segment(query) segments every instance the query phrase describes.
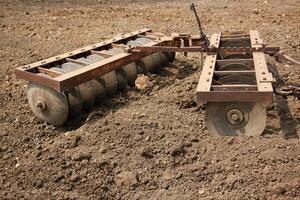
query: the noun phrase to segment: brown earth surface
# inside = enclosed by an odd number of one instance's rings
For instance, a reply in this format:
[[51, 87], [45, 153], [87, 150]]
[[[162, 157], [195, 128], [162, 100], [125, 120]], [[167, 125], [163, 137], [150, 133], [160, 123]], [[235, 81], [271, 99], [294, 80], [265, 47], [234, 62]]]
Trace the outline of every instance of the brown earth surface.
[[[195, 90], [201, 71], [199, 56], [190, 54], [187, 58], [178, 53], [177, 60], [152, 78], [153, 88], [146, 92], [130, 89], [106, 100], [102, 106], [94, 107], [89, 113], [83, 113], [80, 119], [69, 121], [62, 128], [56, 128], [40, 121], [34, 116], [28, 105], [25, 92], [26, 82], [15, 78], [13, 72], [16, 67], [36, 61], [104, 40], [122, 32], [129, 32], [146, 27], [163, 30], [168, 33], [177, 32], [198, 33], [194, 17], [188, 8], [190, 1], [152, 1], [148, 0], [132, 1], [61, 1], [18, 1], [0, 0], [0, 141], [0, 199], [196, 199], [300, 199], [300, 105], [299, 101], [291, 97], [287, 98], [276, 97], [273, 105], [268, 108], [268, 123], [262, 137], [213, 137], [208, 134], [204, 124], [205, 107], [196, 104]], [[300, 0], [246, 0], [202, 0], [195, 1], [201, 14], [206, 33], [225, 31], [258, 29], [265, 42], [271, 45], [280, 46], [286, 53], [300, 60]], [[277, 84], [290, 83], [299, 84], [300, 70], [294, 65], [286, 63], [279, 64], [270, 59], [270, 63], [278, 69]]]

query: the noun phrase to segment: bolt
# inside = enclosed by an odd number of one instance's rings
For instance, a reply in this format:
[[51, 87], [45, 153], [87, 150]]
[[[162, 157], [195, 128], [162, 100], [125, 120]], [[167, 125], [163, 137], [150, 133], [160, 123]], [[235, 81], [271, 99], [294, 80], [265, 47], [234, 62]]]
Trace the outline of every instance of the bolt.
[[38, 101], [35, 106], [40, 110], [43, 111], [41, 110], [45, 110], [46, 106], [44, 102], [40, 101]]
[[232, 120], [237, 121], [239, 120], [239, 115], [235, 113], [231, 115]]

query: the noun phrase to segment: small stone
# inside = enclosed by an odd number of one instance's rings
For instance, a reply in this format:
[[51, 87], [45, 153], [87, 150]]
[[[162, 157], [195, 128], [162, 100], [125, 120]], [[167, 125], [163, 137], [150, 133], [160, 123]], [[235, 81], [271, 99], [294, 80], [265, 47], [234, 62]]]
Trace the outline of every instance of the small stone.
[[138, 89], [143, 90], [148, 89], [146, 88], [151, 88], [153, 85], [150, 80], [148, 76], [142, 75], [135, 80], [135, 85]]
[[255, 14], [259, 14], [260, 10], [258, 9], [253, 9], [253, 13]]
[[279, 187], [274, 190], [275, 194], [280, 195], [284, 195], [287, 191], [287, 189], [282, 187]]
[[176, 146], [172, 149], [171, 154], [173, 157], [174, 157], [185, 154], [186, 152], [185, 148], [184, 150], [185, 145], [181, 144]]
[[122, 171], [122, 172], [118, 174], [115, 178], [115, 181], [118, 186], [133, 186], [137, 184], [138, 182], [137, 176], [134, 172], [128, 171]]
[[206, 192], [202, 189], [201, 189], [197, 192], [201, 195], [202, 195]]
[[150, 149], [143, 149], [141, 155], [142, 157], [150, 159], [154, 157], [153, 154]]
[[54, 177], [53, 181], [56, 182], [58, 182], [64, 178], [66, 177], [61, 173], [63, 172], [58, 172], [58, 174]]
[[88, 153], [80, 153], [76, 155], [73, 157], [73, 160], [78, 161], [86, 160], [90, 160], [92, 156]]
[[143, 135], [145, 132], [143, 130], [138, 133], [139, 135]]
[[200, 141], [199, 140], [198, 138], [197, 138], [190, 139], [192, 140], [190, 141], [195, 143]]
[[235, 139], [232, 138], [228, 139], [227, 143], [230, 145], [232, 145], [234, 141], [234, 140]]
[[190, 91], [194, 88], [191, 86], [187, 86], [186, 89], [186, 91]]
[[197, 105], [196, 101], [192, 100], [182, 100], [178, 103], [179, 105], [179, 109], [187, 109], [190, 108], [198, 106]]
[[35, 187], [39, 188], [43, 187], [43, 183], [44, 185], [43, 180], [38, 179], [35, 183], [35, 185], [34, 183]]
[[168, 181], [169, 180], [175, 179], [176, 175], [177, 174], [173, 171], [175, 170], [167, 169], [166, 169], [163, 174], [162, 177], [165, 178], [163, 179]]
[[188, 142], [183, 144], [185, 148], [186, 147], [192, 147], [192, 143]]
[[70, 145], [71, 148], [73, 148], [77, 147], [80, 140], [81, 140], [81, 136], [76, 136], [72, 138], [72, 143]]
[[80, 172], [80, 177], [85, 178], [87, 178], [88, 173], [87, 169], [85, 169]]
[[41, 150], [37, 150], [35, 153], [35, 157], [37, 158], [41, 156], [42, 155], [42, 151]]
[[148, 135], [145, 139], [146, 142], [149, 142], [151, 139], [150, 135], [149, 137]]
[[183, 174], [180, 172], [176, 175], [175, 179], [177, 179], [177, 180], [181, 178], [182, 178]]
[[100, 147], [100, 153], [103, 154], [107, 153], [107, 149], [108, 150], [106, 147], [102, 147], [101, 149]]
[[81, 179], [80, 176], [75, 174], [76, 175], [73, 175], [68, 179], [73, 182], [77, 182]]

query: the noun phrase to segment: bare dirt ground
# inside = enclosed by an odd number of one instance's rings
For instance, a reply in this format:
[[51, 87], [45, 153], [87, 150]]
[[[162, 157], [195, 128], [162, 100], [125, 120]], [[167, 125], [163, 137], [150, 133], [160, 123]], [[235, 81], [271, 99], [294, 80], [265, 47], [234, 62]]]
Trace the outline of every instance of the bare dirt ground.
[[[146, 27], [163, 30], [168, 33], [177, 32], [186, 32], [197, 33], [194, 17], [188, 9], [189, 1], [78, 1], [16, 1], [0, 0], [0, 120], [0, 199], [195, 199], [300, 199], [300, 109], [300, 103], [296, 99], [276, 97], [274, 105], [268, 109], [268, 124], [262, 136], [250, 138], [234, 137], [213, 137], [208, 134], [204, 124], [205, 107], [195, 105], [195, 90], [201, 69], [198, 55], [190, 55], [187, 59], [179, 54], [176, 61], [168, 66], [169, 70], [163, 70], [153, 78], [154, 87], [151, 91], [143, 92], [132, 89], [105, 101], [103, 106], [96, 107], [89, 113], [83, 113], [81, 118], [68, 122], [63, 128], [57, 128], [46, 124], [35, 118], [28, 105], [24, 89], [26, 82], [14, 79], [13, 71], [16, 67], [101, 41], [123, 32], [129, 32]], [[281, 47], [290, 55], [300, 60], [300, 2], [296, 0], [246, 0], [202, 0], [196, 2], [199, 6], [206, 32], [210, 34], [217, 31], [258, 29], [267, 44]], [[300, 72], [294, 65], [284, 63], [280, 65], [270, 60], [281, 75], [276, 77], [279, 84], [288, 83], [299, 84]], [[91, 113], [97, 113], [87, 122], [87, 116]]]

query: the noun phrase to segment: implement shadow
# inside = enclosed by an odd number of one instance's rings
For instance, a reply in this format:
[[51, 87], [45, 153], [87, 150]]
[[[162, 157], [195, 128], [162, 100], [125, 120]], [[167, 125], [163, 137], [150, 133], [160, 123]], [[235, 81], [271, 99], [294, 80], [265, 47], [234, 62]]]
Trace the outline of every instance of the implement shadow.
[[[285, 139], [296, 138], [300, 138], [298, 137], [296, 127], [297, 129], [297, 121], [293, 116], [289, 107], [287, 97], [279, 95], [275, 95], [276, 110], [280, 119], [280, 126], [282, 131], [283, 131], [284, 137]], [[274, 76], [276, 80], [276, 82], [273, 86], [278, 87], [285, 85], [284, 81], [281, 76], [277, 68], [273, 65], [269, 63], [268, 62], [268, 67]]]
[[[102, 103], [98, 105], [94, 105], [92, 109], [88, 111], [84, 111], [80, 116], [74, 119], [68, 119], [64, 126], [60, 127], [56, 129], [62, 132], [75, 130], [79, 128], [85, 124], [88, 124], [96, 120], [104, 117], [111, 113], [127, 107], [131, 102], [139, 100], [143, 96], [150, 96], [153, 91], [153, 88], [148, 90], [138, 90], [134, 88], [128, 88], [123, 91], [119, 91], [112, 97], [106, 97]], [[176, 79], [183, 79], [201, 70], [200, 65], [199, 68], [192, 64], [193, 60], [191, 61], [185, 61], [179, 58], [180, 59], [175, 59], [173, 63], [168, 63], [166, 68], [177, 69], [177, 73], [172, 73], [172, 71], [167, 71], [166, 69], [162, 68], [154, 74], [147, 74], [155, 80], [156, 86], [158, 86], [159, 90], [174, 84]], [[130, 95], [129, 92], [134, 94]]]

